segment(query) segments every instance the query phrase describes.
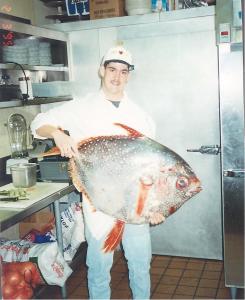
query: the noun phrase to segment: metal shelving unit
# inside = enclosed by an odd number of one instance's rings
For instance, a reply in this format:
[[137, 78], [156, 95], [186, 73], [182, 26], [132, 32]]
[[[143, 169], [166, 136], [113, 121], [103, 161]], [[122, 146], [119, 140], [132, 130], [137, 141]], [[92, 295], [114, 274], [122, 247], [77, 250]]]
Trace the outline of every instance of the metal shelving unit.
[[[21, 66], [25, 69], [23, 70], [38, 71], [49, 71], [64, 72], [68, 72], [68, 67], [64, 66], [60, 66], [59, 64], [54, 64], [52, 65], [43, 66], [41, 65], [23, 65]], [[12, 64], [4, 63], [0, 63], [0, 69], [11, 70], [15, 70], [19, 69], [16, 65]]]
[[[0, 29], [0, 37], [2, 37], [2, 43], [6, 42], [5, 38], [11, 37], [11, 44], [15, 46], [15, 41], [19, 39], [25, 40], [33, 39], [37, 39], [41, 42], [47, 42], [50, 46], [51, 64], [45, 65], [40, 64], [36, 65], [28, 64], [20, 64], [18, 60], [14, 61], [7, 61], [3, 54], [3, 46], [0, 50], [0, 77], [7, 74], [10, 79], [6, 84], [11, 85], [19, 85], [18, 78], [23, 76], [23, 72], [26, 71], [26, 76], [30, 77], [33, 83], [49, 82], [62, 81], [66, 82], [70, 79], [68, 35], [59, 31], [42, 28], [26, 24], [19, 23], [12, 20], [6, 20], [2, 19], [3, 23], [8, 25], [8, 30], [4, 29]], [[73, 96], [69, 95], [58, 96], [58, 93], [57, 96], [51, 97], [37, 97], [32, 100], [24, 101], [17, 98], [18, 96], [12, 98], [0, 99], [0, 108], [19, 107], [24, 106], [45, 104], [71, 100]]]
[[54, 97], [37, 97], [31, 100], [27, 100], [26, 102], [23, 102], [23, 100], [15, 99], [8, 101], [0, 102], [0, 109], [2, 108], [19, 107], [24, 106], [37, 105], [53, 103], [67, 101], [69, 101], [73, 99], [71, 95], [66, 95], [68, 96]]

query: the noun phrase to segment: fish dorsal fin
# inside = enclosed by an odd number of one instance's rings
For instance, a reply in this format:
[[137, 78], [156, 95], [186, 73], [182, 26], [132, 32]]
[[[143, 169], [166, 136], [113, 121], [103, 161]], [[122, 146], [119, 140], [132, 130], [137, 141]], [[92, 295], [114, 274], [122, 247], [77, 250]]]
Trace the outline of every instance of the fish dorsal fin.
[[126, 130], [129, 136], [134, 137], [143, 137], [144, 135], [136, 130], [126, 125], [119, 123], [114, 123], [114, 125], [121, 127]]

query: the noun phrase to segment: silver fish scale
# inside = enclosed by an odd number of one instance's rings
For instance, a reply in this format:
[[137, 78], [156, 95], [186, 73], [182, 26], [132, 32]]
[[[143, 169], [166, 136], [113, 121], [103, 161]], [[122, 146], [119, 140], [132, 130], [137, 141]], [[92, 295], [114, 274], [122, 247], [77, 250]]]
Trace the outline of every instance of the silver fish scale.
[[[166, 147], [146, 137], [135, 138], [126, 136], [115, 137], [110, 136], [108, 137], [98, 137], [82, 145], [79, 151], [79, 158], [75, 161], [77, 170], [81, 183], [93, 204], [95, 208], [107, 214], [129, 223], [140, 223], [147, 222], [151, 212], [160, 211], [167, 217], [171, 211], [178, 208], [192, 196], [188, 194], [190, 190], [197, 187], [195, 185], [184, 190], [179, 191], [176, 187], [176, 181], [181, 175], [187, 178], [196, 177], [189, 165], [178, 155], [174, 152]], [[139, 196], [143, 190], [148, 189], [147, 195], [143, 211], [139, 217], [136, 213]]]

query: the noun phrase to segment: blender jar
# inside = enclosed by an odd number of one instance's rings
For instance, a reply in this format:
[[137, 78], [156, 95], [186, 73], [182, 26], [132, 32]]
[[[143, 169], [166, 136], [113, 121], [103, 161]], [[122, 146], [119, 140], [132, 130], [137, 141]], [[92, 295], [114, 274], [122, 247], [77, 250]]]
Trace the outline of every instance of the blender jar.
[[11, 157], [14, 158], [22, 158], [27, 156], [28, 155], [27, 148], [27, 127], [25, 118], [20, 114], [13, 114], [9, 116], [7, 125], [10, 143], [11, 151]]

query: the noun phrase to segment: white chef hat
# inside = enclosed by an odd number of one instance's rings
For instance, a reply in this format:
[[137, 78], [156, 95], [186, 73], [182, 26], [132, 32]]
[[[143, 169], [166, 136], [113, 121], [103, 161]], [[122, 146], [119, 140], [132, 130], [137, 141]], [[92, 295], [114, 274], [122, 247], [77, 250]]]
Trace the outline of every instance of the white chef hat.
[[132, 56], [130, 52], [123, 47], [121, 46], [116, 46], [111, 48], [110, 48], [104, 56], [102, 60], [102, 65], [106, 64], [104, 63], [115, 62], [119, 62], [127, 64], [129, 68], [129, 70], [134, 70], [134, 66], [132, 63]]

